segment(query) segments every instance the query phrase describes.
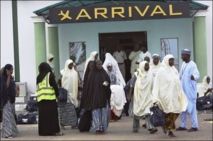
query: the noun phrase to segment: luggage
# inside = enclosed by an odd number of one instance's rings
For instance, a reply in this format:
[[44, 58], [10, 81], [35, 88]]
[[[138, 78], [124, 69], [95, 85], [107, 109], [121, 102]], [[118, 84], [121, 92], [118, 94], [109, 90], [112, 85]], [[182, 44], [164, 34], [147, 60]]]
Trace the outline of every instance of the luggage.
[[36, 124], [37, 122], [37, 114], [38, 116], [37, 112], [30, 112], [23, 114], [19, 114], [17, 117], [17, 124]]
[[165, 113], [156, 105], [154, 105], [154, 106], [150, 108], [150, 111], [154, 112], [153, 113], [152, 115], [151, 113], [150, 121], [155, 127], [162, 126], [164, 126], [166, 121], [165, 120]]
[[67, 97], [68, 93], [66, 89], [62, 88], [59, 88], [58, 92], [59, 91], [58, 101], [61, 103], [66, 103], [67, 101]]
[[26, 110], [29, 112], [33, 112], [38, 111], [38, 108], [36, 98], [32, 97], [30, 97], [30, 99], [27, 103]]
[[76, 127], [77, 125], [77, 117], [75, 109], [75, 106], [71, 103], [60, 103], [59, 101], [58, 105], [59, 117], [60, 125], [63, 126], [69, 126]]
[[196, 104], [197, 110], [201, 111], [204, 110], [209, 110], [213, 108], [213, 94], [209, 94], [208, 96], [205, 96], [197, 98], [197, 100]]
[[80, 132], [86, 132], [90, 130], [92, 119], [92, 112], [90, 111], [84, 111], [80, 118], [79, 124], [78, 127]]

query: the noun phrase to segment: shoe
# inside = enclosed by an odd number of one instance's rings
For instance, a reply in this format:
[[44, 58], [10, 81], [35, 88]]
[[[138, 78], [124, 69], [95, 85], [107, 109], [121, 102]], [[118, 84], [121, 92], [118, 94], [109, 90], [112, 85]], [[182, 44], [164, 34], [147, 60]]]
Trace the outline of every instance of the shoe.
[[171, 137], [176, 137], [171, 130], [170, 132], [169, 130], [168, 136]]
[[198, 128], [193, 128], [192, 126], [192, 128], [187, 131], [189, 132], [193, 132], [198, 131]]
[[61, 132], [59, 132], [54, 135], [56, 136], [61, 136], [65, 135]]
[[146, 128], [146, 124], [143, 124], [142, 127], [145, 128]]
[[150, 130], [150, 134], [153, 134], [157, 132], [158, 130], [155, 128], [154, 128]]
[[183, 127], [179, 127], [175, 130], [178, 131], [184, 131], [188, 129], [184, 127]]

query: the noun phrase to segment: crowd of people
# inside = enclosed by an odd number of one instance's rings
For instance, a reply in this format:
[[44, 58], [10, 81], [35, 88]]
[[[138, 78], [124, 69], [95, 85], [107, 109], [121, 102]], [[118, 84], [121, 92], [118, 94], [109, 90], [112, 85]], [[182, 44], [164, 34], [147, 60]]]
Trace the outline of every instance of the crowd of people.
[[[98, 52], [94, 51], [86, 61], [82, 81], [76, 67], [74, 60], [68, 59], [65, 63], [64, 69], [61, 70], [60, 87], [58, 85], [54, 73], [54, 67], [51, 63], [53, 59], [52, 55], [48, 57], [48, 62], [43, 62], [38, 66], [39, 73], [36, 80], [37, 88], [36, 92], [37, 96], [39, 121], [38, 124], [38, 134], [41, 136], [48, 136], [52, 135], [59, 136], [64, 135], [61, 131], [60, 116], [58, 109], [59, 101], [58, 99], [62, 88], [67, 92], [67, 98], [65, 104], [72, 104], [74, 108], [72, 112], [76, 113], [77, 120], [75, 126], [81, 131], [102, 134], [106, 132], [110, 121], [117, 121], [121, 118], [124, 111], [133, 118], [132, 132], [138, 132], [140, 125], [140, 119], [145, 119], [145, 124], [142, 126], [147, 129], [151, 135], [155, 133], [159, 130], [153, 124], [150, 119], [152, 115], [150, 108], [156, 105], [165, 113], [165, 123], [162, 127], [164, 133], [171, 137], [175, 137], [174, 130], [180, 131], [187, 130], [190, 132], [197, 131], [199, 127], [198, 123], [196, 106], [197, 92], [197, 82], [199, 78], [199, 72], [195, 63], [190, 59], [191, 51], [187, 49], [182, 50], [181, 55], [183, 62], [180, 72], [174, 67], [175, 57], [171, 54], [166, 55], [161, 62], [160, 56], [156, 54], [151, 55], [146, 48], [142, 46], [140, 51], [140, 46], [136, 46], [135, 50], [132, 51], [128, 57], [131, 61], [131, 78], [126, 84], [125, 77], [125, 62], [127, 55], [119, 46], [114, 54], [106, 53], [104, 62], [98, 59]], [[15, 119], [15, 100], [16, 92], [14, 79], [12, 75], [13, 71], [13, 65], [7, 64], [1, 71], [0, 79], [1, 89], [2, 131], [1, 136], [5, 138], [15, 137], [18, 132]], [[205, 92], [201, 92], [205, 95], [213, 88], [206, 88], [210, 81], [210, 76], [204, 79], [205, 85]], [[191, 119], [191, 128], [187, 129], [186, 124], [187, 114], [189, 114]], [[175, 122], [179, 115], [181, 122], [180, 126], [176, 129]], [[75, 118], [73, 117], [65, 117], [68, 118]]]

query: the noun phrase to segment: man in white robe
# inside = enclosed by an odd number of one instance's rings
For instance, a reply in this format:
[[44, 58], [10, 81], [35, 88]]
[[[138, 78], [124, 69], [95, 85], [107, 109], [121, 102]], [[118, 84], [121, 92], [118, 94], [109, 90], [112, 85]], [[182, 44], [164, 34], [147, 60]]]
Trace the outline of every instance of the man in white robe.
[[121, 49], [119, 45], [117, 48], [117, 52], [116, 50], [113, 54], [113, 56], [117, 62], [120, 70], [124, 78], [125, 78], [125, 73], [126, 75], [125, 70], [125, 61], [127, 58], [126, 53], [122, 50]]
[[191, 51], [187, 49], [183, 49], [181, 53], [183, 62], [180, 72], [180, 78], [183, 90], [188, 100], [188, 104], [187, 109], [186, 111], [181, 113], [181, 123], [179, 128], [176, 129], [179, 131], [187, 130], [186, 128], [187, 112], [190, 114], [191, 120], [191, 129], [188, 130], [190, 132], [197, 131], [198, 129], [197, 108], [196, 110], [197, 91], [197, 80], [199, 79], [200, 75], [196, 64], [190, 59]]
[[132, 76], [134, 76], [134, 74], [137, 68], [138, 68], [138, 64], [142, 61], [143, 61], [143, 56], [141, 56], [141, 52], [142, 53], [140, 49], [138, 44], [137, 44], [134, 49], [135, 50], [131, 52], [129, 56], [129, 60], [131, 60], [131, 67], [130, 71]]

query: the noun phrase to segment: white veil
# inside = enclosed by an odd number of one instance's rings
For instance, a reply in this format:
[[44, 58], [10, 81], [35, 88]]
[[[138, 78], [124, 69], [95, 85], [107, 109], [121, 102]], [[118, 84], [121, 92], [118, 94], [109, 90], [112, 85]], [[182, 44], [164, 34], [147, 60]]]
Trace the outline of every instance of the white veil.
[[114, 69], [112, 71], [116, 74], [116, 78], [119, 79], [120, 83], [121, 86], [122, 84], [123, 88], [126, 84], [122, 75], [118, 66], [118, 64], [116, 60], [114, 58], [110, 53], [106, 53], [105, 56], [105, 60], [102, 66], [103, 66], [104, 70], [107, 71], [107, 65], [110, 64], [112, 65], [112, 69]]

